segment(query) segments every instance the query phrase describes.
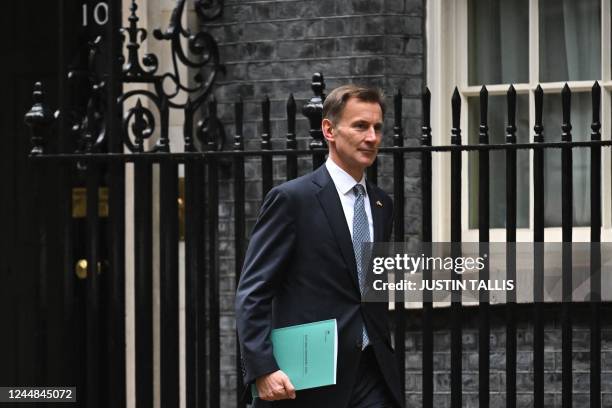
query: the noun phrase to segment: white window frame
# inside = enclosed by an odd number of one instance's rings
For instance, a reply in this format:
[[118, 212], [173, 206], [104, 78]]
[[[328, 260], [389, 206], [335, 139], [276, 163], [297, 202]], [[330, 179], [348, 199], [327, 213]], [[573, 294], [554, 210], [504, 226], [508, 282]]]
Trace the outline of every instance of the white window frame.
[[[481, 86], [468, 86], [468, 0], [428, 0], [426, 7], [426, 82], [432, 94], [431, 103], [432, 141], [434, 145], [450, 145], [451, 123], [451, 96], [455, 86], [459, 89], [462, 101], [461, 119], [462, 143], [467, 144], [468, 116], [467, 97], [479, 95]], [[433, 167], [432, 191], [433, 197], [433, 241], [442, 242], [450, 240], [450, 155], [433, 153]], [[601, 0], [601, 28], [602, 36], [601, 49], [602, 97], [601, 106], [602, 140], [610, 140], [612, 102], [611, 35], [610, 0]], [[533, 91], [538, 86], [539, 66], [538, 0], [529, 0], [530, 15], [529, 22], [529, 84], [514, 85], [518, 94], [529, 94], [529, 141], [533, 142], [533, 133], [535, 104]], [[602, 152], [602, 241], [612, 241], [611, 185], [610, 172], [611, 164], [610, 149], [604, 148]], [[478, 229], [468, 229], [468, 152], [462, 153], [462, 242], [478, 242]], [[517, 228], [517, 242], [533, 242], [533, 151], [530, 155], [530, 169], [529, 228]], [[590, 242], [590, 227], [573, 227], [573, 242]], [[595, 81], [567, 81], [572, 92], [589, 91]], [[545, 240], [551, 242], [561, 242], [561, 227], [545, 228]], [[490, 242], [505, 242], [505, 228], [491, 228], [490, 233]], [[542, 83], [545, 93], [559, 93], [566, 82]], [[490, 95], [505, 95], [510, 84], [486, 86]], [[555, 130], [544, 130], [549, 134]]]

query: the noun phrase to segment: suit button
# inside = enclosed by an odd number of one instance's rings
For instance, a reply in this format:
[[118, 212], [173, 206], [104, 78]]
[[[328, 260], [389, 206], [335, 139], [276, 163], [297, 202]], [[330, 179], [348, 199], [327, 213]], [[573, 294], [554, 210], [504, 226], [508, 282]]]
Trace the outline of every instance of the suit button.
[[363, 346], [363, 344], [361, 340], [358, 340], [356, 343], [355, 347], [360, 351], [362, 350]]

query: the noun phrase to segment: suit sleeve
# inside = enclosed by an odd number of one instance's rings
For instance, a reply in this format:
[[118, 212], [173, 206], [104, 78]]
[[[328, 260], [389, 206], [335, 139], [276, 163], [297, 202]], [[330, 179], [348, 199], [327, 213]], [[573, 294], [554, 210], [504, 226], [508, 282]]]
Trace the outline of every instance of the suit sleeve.
[[270, 191], [264, 200], [247, 249], [243, 268], [236, 295], [236, 323], [243, 361], [244, 383], [249, 384], [259, 377], [279, 369], [273, 354], [273, 350], [270, 338], [272, 301], [279, 287], [282, 276], [286, 271], [295, 244], [295, 225], [287, 193], [275, 187]]

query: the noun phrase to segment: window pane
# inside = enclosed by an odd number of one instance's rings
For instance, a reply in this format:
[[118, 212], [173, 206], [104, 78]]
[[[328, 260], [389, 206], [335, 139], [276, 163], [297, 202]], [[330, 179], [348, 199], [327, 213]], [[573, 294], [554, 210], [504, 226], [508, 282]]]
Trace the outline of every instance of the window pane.
[[[489, 159], [490, 178], [489, 183], [490, 200], [489, 205], [491, 228], [503, 228], [506, 224], [506, 159], [504, 151], [491, 151]], [[517, 226], [526, 229], [529, 225], [529, 152], [525, 150], [517, 150]], [[507, 120], [506, 95], [501, 96], [489, 96], [489, 143], [494, 144], [501, 144], [505, 143]], [[469, 172], [469, 228], [478, 228], [478, 153], [470, 151], [468, 164]], [[529, 143], [529, 104], [528, 95], [517, 95], [517, 143]], [[479, 111], [480, 107], [479, 97], [468, 97], [469, 133], [468, 138], [469, 144], [478, 144], [480, 117]]]
[[468, 80], [470, 85], [528, 82], [529, 76], [528, 68], [529, 36], [529, 19], [528, 0], [505, 1], [499, 0], [468, 0], [468, 50], [469, 56], [468, 65], [469, 69]]
[[601, 78], [601, 28], [600, 21], [601, 17], [600, 0], [539, 0], [539, 26], [540, 82], [547, 82], [578, 80], [593, 80]]
[[[590, 150], [586, 148], [573, 148], [573, 220], [574, 226], [585, 226], [590, 225]], [[561, 168], [561, 149], [546, 149], [544, 154], [545, 176], [545, 227], [561, 226], [562, 216], [561, 212], [562, 208], [561, 181], [562, 177]], [[573, 93], [572, 98], [571, 120], [572, 128], [572, 140], [577, 141], [590, 140], [591, 110], [591, 98], [589, 93]], [[544, 138], [545, 142], [561, 141], [562, 111], [561, 98], [560, 94], [545, 94], [544, 99], [543, 112]]]

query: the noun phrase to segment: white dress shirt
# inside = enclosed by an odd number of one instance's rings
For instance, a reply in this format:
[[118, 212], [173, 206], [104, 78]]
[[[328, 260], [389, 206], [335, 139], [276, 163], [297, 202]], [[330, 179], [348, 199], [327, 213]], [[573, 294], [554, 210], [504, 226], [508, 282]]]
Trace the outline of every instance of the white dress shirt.
[[[353, 177], [335, 163], [332, 159], [328, 157], [325, 163], [325, 165], [334, 183], [340, 199], [348, 227], [350, 232], [351, 238], [353, 237], [353, 227], [354, 205], [356, 196], [352, 189], [357, 183]], [[364, 202], [366, 214], [367, 215], [370, 234], [370, 240], [373, 241], [374, 233], [373, 221], [369, 197], [367, 191], [364, 174], [358, 184], [362, 184], [366, 192]]]

